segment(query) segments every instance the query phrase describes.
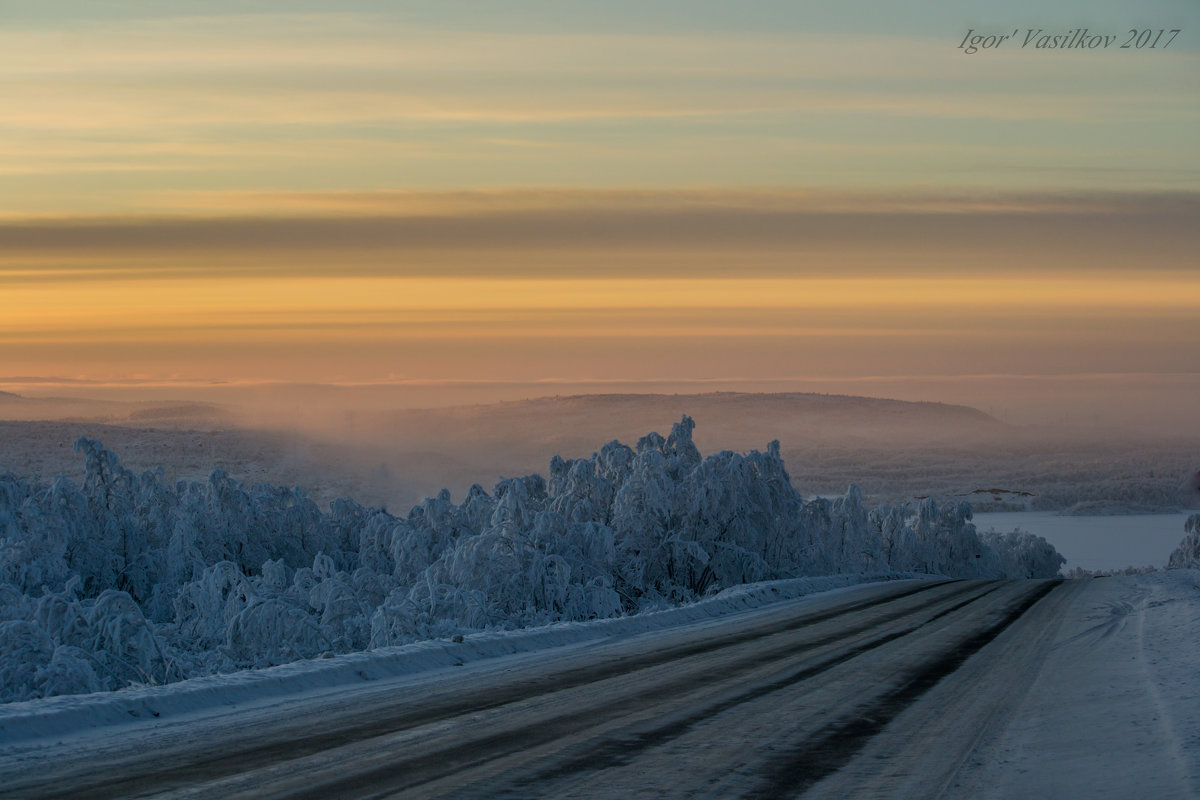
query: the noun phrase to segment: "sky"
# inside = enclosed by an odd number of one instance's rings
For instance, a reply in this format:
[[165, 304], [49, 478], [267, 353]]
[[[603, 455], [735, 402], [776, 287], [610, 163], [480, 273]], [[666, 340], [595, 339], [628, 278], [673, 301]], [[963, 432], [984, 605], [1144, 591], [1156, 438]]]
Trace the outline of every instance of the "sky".
[[[1200, 333], [1200, 37], [1200, 6], [1191, 0], [1028, 2], [778, 2], [513, 0], [494, 2], [256, 2], [2, 2], [0, 16], [0, 389], [48, 391], [59, 386], [294, 381], [355, 384], [452, 382], [688, 386], [841, 386], [870, 379], [902, 387], [1009, 377], [1008, 390], [1029, 392], [1030, 380], [1144, 380], [1150, 394], [1200, 378], [1194, 343]], [[995, 34], [994, 45], [968, 55], [963, 40]], [[1039, 49], [1049, 35], [1096, 46]]]

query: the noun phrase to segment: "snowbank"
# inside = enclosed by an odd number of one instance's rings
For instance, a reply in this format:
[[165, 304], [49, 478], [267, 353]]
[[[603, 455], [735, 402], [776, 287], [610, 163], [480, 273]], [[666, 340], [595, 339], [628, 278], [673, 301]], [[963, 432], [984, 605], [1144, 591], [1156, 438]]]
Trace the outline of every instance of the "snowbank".
[[150, 719], [165, 720], [265, 702], [331, 688], [410, 675], [506, 655], [631, 636], [691, 624], [810, 595], [871, 582], [936, 578], [883, 572], [875, 575], [847, 575], [781, 580], [734, 587], [698, 602], [667, 610], [605, 620], [559, 623], [533, 629], [482, 632], [464, 636], [461, 641], [437, 640], [331, 657], [306, 660], [269, 668], [191, 679], [163, 686], [140, 686], [117, 691], [56, 697], [0, 706], [0, 743], [9, 748], [40, 737], [61, 737], [113, 725], [129, 724]]

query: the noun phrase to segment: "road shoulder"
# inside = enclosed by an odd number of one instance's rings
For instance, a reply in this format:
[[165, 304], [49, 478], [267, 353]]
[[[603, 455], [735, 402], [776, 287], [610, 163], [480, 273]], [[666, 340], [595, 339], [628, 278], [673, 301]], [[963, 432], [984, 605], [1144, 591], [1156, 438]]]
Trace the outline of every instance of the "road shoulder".
[[1154, 797], [1163, 800], [1200, 796], [1196, 765], [1200, 731], [1200, 695], [1195, 686], [1200, 599], [1194, 571], [1088, 580], [1067, 607], [1053, 645], [1036, 677], [1014, 709], [1011, 724], [987, 746], [978, 751], [947, 797], [999, 798], [1020, 797], [1063, 798], [1109, 798]]

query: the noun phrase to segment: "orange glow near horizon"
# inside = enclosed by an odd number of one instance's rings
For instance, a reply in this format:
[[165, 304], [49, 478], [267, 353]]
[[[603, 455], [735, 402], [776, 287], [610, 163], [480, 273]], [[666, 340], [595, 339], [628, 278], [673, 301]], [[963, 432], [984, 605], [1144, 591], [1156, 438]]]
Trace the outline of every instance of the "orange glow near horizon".
[[6, 335], [73, 329], [97, 331], [219, 327], [244, 323], [248, 314], [269, 326], [292, 325], [315, 315], [331, 323], [350, 321], [362, 314], [513, 311], [570, 313], [574, 311], [672, 309], [913, 309], [976, 308], [982, 310], [1070, 308], [1117, 309], [1187, 309], [1200, 304], [1200, 276], [1117, 275], [1081, 281], [1058, 277], [891, 278], [691, 279], [580, 279], [353, 277], [246, 278], [113, 281], [99, 280], [8, 286], [0, 304], [0, 332]]
[[[742, 370], [755, 377], [771, 377], [783, 352], [798, 351], [788, 362], [811, 374], [824, 374], [845, 363], [871, 369], [934, 369], [941, 360], [986, 365], [1002, 359], [997, 348], [1017, 348], [1032, 368], [1062, 370], [1085, 354], [1104, 352], [1132, 369], [1140, 352], [1189, 335], [1200, 300], [1200, 276], [1169, 273], [1154, 275], [1114, 274], [1086, 280], [1061, 276], [922, 278], [591, 278], [267, 277], [49, 281], [10, 284], [0, 298], [0, 342], [10, 375], [68, 375], [101, 380], [133, 374], [148, 378], [261, 378], [287, 380], [354, 380], [393, 374], [444, 379], [460, 375], [502, 376], [506, 367], [525, 380], [552, 374], [569, 380], [657, 374], [674, 363], [718, 377]], [[494, 364], [481, 354], [491, 349], [499, 355]]]
[[[1200, 279], [1192, 265], [1198, 235], [1190, 224], [1200, 200], [1189, 194], [1014, 197], [983, 196], [863, 197], [856, 212], [847, 197], [825, 197], [826, 206], [799, 192], [732, 193], [722, 201], [711, 192], [494, 193], [443, 197], [438, 216], [91, 220], [83, 218], [0, 224], [0, 377], [186, 381], [258, 379], [325, 383], [403, 380], [565, 381], [775, 379], [783, 375], [1058, 374], [1196, 371], [1188, 343], [1200, 336]], [[1153, 260], [1146, 260], [1145, 241], [1155, 241]]]

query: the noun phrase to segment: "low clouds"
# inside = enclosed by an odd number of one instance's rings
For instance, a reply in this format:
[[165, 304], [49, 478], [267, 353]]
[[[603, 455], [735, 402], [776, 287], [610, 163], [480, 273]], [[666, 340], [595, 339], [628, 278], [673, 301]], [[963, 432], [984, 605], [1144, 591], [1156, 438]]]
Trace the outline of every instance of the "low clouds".
[[585, 276], [704, 273], [717, 254], [731, 274], [913, 273], [914, 259], [923, 259], [921, 272], [948, 273], [1006, 270], [1014, 273], [1088, 269], [1191, 270], [1200, 238], [1193, 221], [1200, 217], [1200, 195], [1187, 193], [1068, 195], [826, 195], [797, 192], [658, 192], [514, 191], [508, 192], [315, 194], [279, 197], [276, 207], [290, 214], [263, 215], [273, 196], [228, 197], [230, 207], [246, 206], [238, 216], [74, 218], [0, 222], [0, 277], [17, 269], [31, 277], [30, 264], [115, 266], [136, 274], [140, 259], [166, 255], [145, 264], [150, 270], [200, 263], [216, 268], [235, 260], [245, 271], [319, 273], [322, 258], [331, 274], [536, 275], [556, 270]]
[[556, 30], [515, 16], [504, 29], [489, 29], [448, 5], [414, 21], [403, 14], [221, 14], [174, 16], [164, 8], [157, 19], [27, 21], [0, 31], [0, 70], [6, 77], [0, 152], [0, 173], [11, 191], [0, 198], [0, 215], [159, 212], [152, 199], [167, 188], [185, 191], [455, 189], [485, 186], [600, 186], [798, 185], [869, 189], [891, 186], [988, 186], [1016, 192], [1058, 187], [1141, 190], [1197, 186], [1196, 174], [1167, 173], [1195, 161], [1197, 54], [1183, 49], [1133, 58], [1088, 54], [1053, 60], [1012, 53], [967, 60], [956, 48], [958, 35], [871, 30], [866, 24], [811, 30], [797, 11], [769, 32], [732, 29], [729, 24], [690, 25], [720, 11], [697, 7], [676, 23], [648, 31], [597, 25], [600, 11], [556, 17]]

